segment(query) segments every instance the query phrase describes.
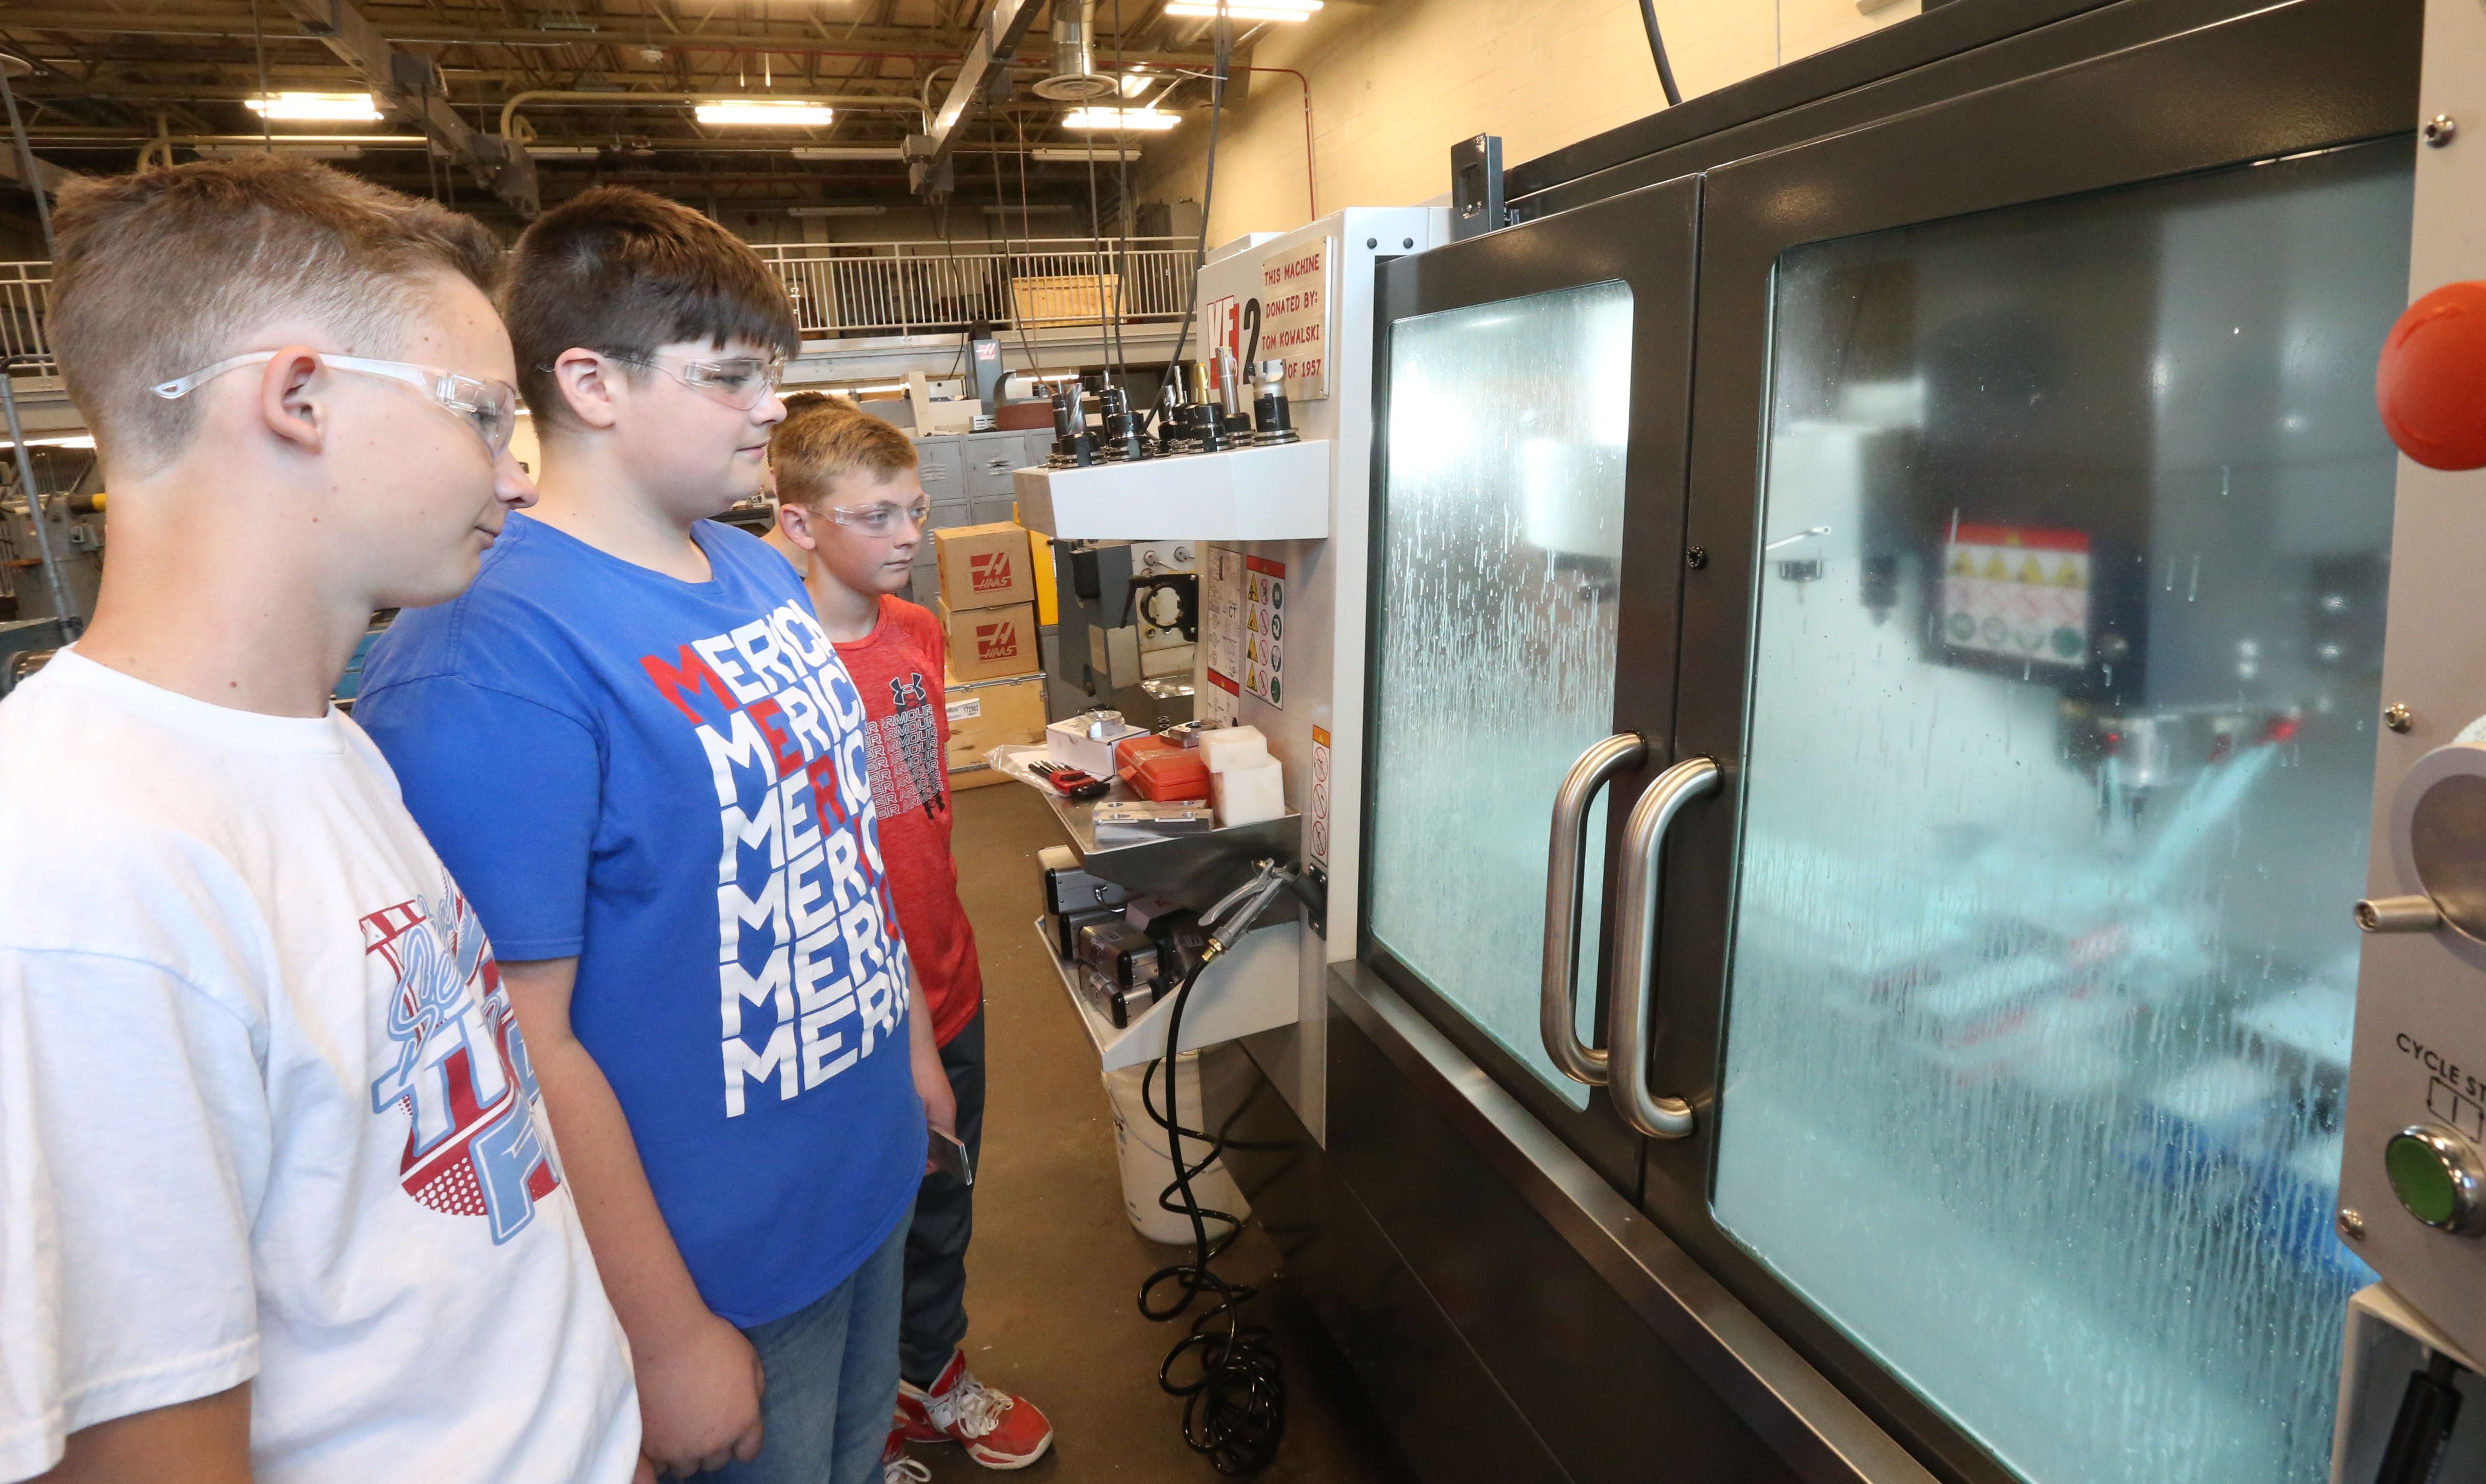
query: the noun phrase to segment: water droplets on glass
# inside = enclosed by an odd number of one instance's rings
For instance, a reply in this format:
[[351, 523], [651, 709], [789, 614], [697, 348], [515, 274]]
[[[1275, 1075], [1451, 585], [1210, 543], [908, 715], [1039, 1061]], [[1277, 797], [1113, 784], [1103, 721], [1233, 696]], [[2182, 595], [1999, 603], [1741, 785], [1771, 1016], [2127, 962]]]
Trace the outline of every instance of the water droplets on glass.
[[2345, 1298], [2370, 1276], [2332, 1233], [2358, 939], [2346, 909], [2363, 885], [2394, 464], [2370, 400], [2373, 357], [2404, 297], [2411, 164], [2402, 142], [1811, 245], [1781, 259], [1761, 541], [1828, 529], [1762, 558], [1713, 1209], [1729, 1233], [2010, 1467], [2039, 1484], [2220, 1484], [2326, 1478]]
[[[1550, 811], [1560, 781], [1582, 751], [1613, 730], [1616, 592], [1623, 515], [1632, 305], [1628, 286], [1609, 283], [1399, 320], [1392, 328], [1379, 653], [1372, 703], [1376, 723], [1370, 920], [1378, 941], [1578, 1108], [1589, 1090], [1554, 1070], [1538, 1038], [1537, 1014]], [[1601, 867], [1592, 849], [1584, 897], [1581, 960], [1593, 976]], [[1603, 798], [1587, 822], [1588, 840], [1604, 840]], [[1583, 1034], [1596, 996], [1583, 985]]]

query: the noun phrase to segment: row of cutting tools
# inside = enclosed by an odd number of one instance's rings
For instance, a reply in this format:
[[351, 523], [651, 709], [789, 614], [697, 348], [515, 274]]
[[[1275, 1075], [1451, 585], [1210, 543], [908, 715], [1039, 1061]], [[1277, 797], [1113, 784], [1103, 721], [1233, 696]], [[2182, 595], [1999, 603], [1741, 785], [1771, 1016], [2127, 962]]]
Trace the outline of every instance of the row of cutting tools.
[[1085, 407], [1086, 388], [1079, 382], [1063, 383], [1052, 394], [1056, 438], [1047, 465], [1056, 469], [1292, 443], [1301, 437], [1291, 426], [1284, 360], [1262, 360], [1253, 367], [1251, 405], [1246, 411], [1241, 367], [1231, 350], [1219, 348], [1213, 379], [1207, 362], [1193, 363], [1194, 394], [1186, 398], [1183, 375], [1168, 377], [1154, 412], [1131, 408], [1127, 387], [1106, 384], [1096, 394], [1102, 417], [1102, 430], [1090, 426]]

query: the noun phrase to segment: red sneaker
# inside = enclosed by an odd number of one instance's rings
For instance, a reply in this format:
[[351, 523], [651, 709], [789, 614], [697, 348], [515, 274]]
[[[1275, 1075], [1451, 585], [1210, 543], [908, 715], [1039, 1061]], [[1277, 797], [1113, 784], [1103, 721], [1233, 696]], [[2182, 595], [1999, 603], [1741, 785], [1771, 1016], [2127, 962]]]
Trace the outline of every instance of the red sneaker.
[[886, 1442], [882, 1461], [882, 1484], [927, 1484], [930, 1476], [928, 1466], [906, 1455], [903, 1427], [895, 1425]]
[[993, 1470], [1015, 1470], [1034, 1464], [1049, 1447], [1054, 1436], [1049, 1421], [1029, 1401], [982, 1384], [967, 1369], [962, 1351], [954, 1354], [928, 1390], [900, 1380], [896, 1437], [908, 1442], [953, 1441], [961, 1444], [976, 1463]]

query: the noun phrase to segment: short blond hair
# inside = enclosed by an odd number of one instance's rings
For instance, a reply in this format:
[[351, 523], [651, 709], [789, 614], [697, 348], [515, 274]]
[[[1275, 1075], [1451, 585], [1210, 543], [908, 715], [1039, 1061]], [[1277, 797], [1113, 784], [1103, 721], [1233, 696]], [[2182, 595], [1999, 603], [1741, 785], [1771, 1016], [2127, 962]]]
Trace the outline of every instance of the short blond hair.
[[878, 481], [919, 466], [914, 442], [904, 431], [839, 398], [829, 397], [800, 408], [780, 424], [770, 440], [770, 457], [776, 471], [780, 499], [815, 509], [835, 481], [851, 474], [866, 474]]
[[161, 466], [178, 455], [197, 424], [196, 401], [156, 398], [148, 389], [236, 353], [276, 347], [243, 342], [280, 317], [307, 317], [332, 332], [354, 354], [395, 352], [440, 276], [462, 276], [488, 294], [499, 279], [502, 254], [493, 237], [473, 219], [306, 160], [255, 155], [71, 182], [63, 188], [54, 220], [59, 246], [51, 289], [50, 339], [68, 390], [113, 465]]

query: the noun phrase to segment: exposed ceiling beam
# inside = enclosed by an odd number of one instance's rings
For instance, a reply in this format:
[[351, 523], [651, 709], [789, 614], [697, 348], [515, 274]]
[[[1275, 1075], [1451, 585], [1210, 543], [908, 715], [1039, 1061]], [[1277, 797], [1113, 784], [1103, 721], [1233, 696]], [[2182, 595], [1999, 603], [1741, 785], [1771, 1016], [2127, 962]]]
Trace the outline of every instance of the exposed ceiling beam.
[[418, 126], [523, 216], [532, 217], [540, 209], [534, 161], [508, 140], [483, 134], [464, 122], [451, 106], [436, 65], [429, 59], [397, 50], [348, 0], [282, 0], [303, 27], [362, 76], [384, 114]]
[[941, 106], [933, 113], [924, 135], [910, 136], [905, 145], [911, 188], [923, 195], [947, 195], [951, 188], [947, 158], [955, 144], [957, 127], [977, 99], [985, 94], [997, 80], [1007, 80], [1008, 69], [1044, 0], [995, 0], [958, 67], [958, 72]]

